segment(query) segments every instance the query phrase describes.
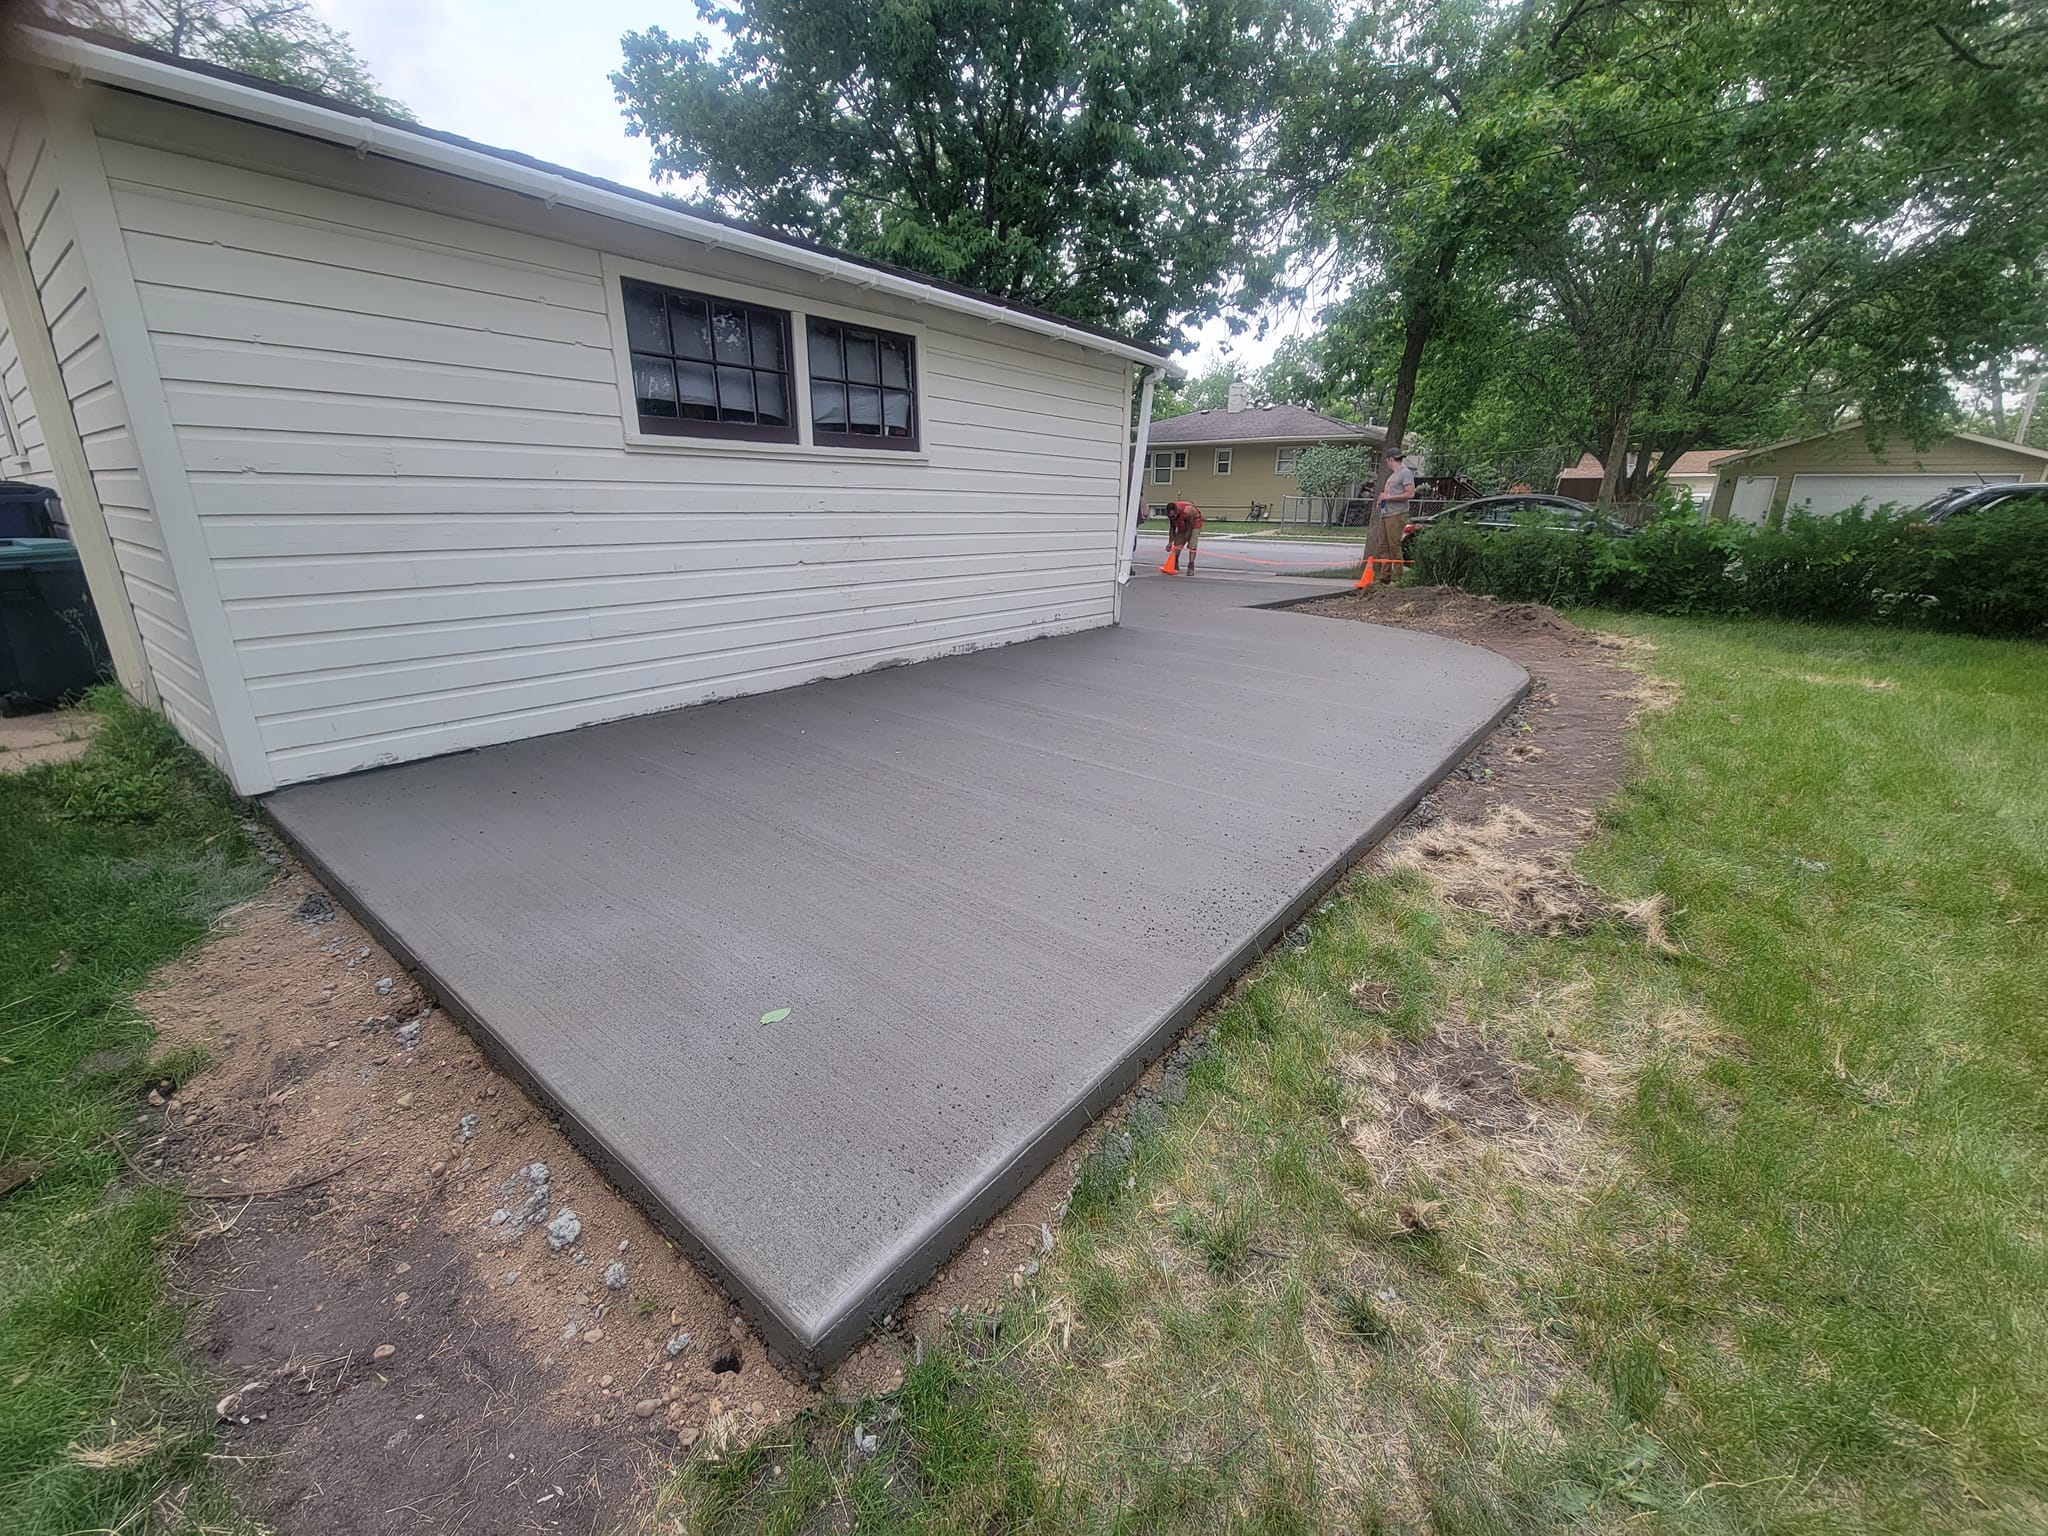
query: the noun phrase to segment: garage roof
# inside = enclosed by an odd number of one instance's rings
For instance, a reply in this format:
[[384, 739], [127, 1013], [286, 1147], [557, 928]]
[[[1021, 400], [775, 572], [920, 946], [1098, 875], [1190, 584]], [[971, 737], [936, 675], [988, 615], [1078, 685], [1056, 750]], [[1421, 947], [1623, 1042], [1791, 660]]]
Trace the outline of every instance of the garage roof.
[[[1730, 455], [1716, 462], [1717, 469], [1807, 443], [1819, 441], [1851, 432], [1865, 430], [1864, 423], [1857, 421], [1828, 432], [1809, 434], [1776, 442]], [[1955, 431], [1941, 434], [1942, 438], [1968, 442], [2036, 459], [2048, 460], [2048, 450], [2037, 449], [2023, 444], [1966, 431]]]
[[1155, 445], [1282, 441], [1361, 440], [1376, 443], [1384, 440], [1385, 428], [1346, 422], [1300, 405], [1265, 405], [1239, 411], [1217, 410], [1196, 411], [1151, 422], [1148, 441]]
[[1167, 351], [1029, 306], [790, 237], [506, 149], [490, 146], [332, 98], [148, 48], [129, 40], [44, 20], [27, 32], [31, 53], [83, 80], [89, 80], [239, 119], [351, 147], [358, 152], [442, 171], [531, 198], [549, 209], [561, 204], [706, 244], [758, 256], [778, 264], [1059, 339], [1179, 374]]

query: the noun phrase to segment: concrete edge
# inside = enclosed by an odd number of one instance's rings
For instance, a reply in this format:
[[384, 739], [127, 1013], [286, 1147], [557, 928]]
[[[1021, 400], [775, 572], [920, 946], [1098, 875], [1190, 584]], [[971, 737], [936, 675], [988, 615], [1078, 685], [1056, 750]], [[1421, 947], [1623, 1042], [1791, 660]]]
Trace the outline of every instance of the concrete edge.
[[1152, 1028], [1138, 1048], [1100, 1077], [1012, 1157], [995, 1176], [948, 1212], [918, 1241], [891, 1262], [882, 1283], [841, 1308], [821, 1332], [814, 1351], [827, 1365], [851, 1352], [878, 1319], [927, 1282], [967, 1237], [1008, 1205], [1138, 1079], [1203, 1012], [1373, 850], [1393, 832], [1421, 800], [1482, 743], [1525, 700], [1532, 685], [1527, 670], [1514, 663], [1521, 681], [1492, 715], [1466, 735], [1426, 780], [1337, 855], [1252, 935], [1238, 944]]
[[804, 1342], [801, 1330], [753, 1296], [721, 1254], [704, 1242], [668, 1211], [628, 1158], [619, 1153], [550, 1092], [519, 1054], [484, 1023], [481, 1014], [414, 952], [405, 940], [374, 914], [353, 887], [303, 844], [266, 805], [261, 805], [267, 821], [296, 856], [396, 960], [425, 987], [437, 1006], [469, 1034], [493, 1065], [516, 1082], [603, 1176], [657, 1226], [757, 1329], [773, 1353], [814, 1381], [821, 1372], [818, 1346]]
[[[1255, 932], [1236, 946], [1148, 1032], [1139, 1047], [1102, 1075], [1008, 1160], [993, 1177], [954, 1206], [908, 1248], [886, 1262], [882, 1280], [842, 1306], [813, 1336], [770, 1307], [739, 1279], [736, 1267], [670, 1213], [630, 1162], [551, 1094], [520, 1057], [397, 933], [376, 917], [353, 887], [301, 842], [265, 802], [258, 802], [267, 820], [295, 855], [405, 969], [424, 984], [438, 1006], [468, 1033], [492, 1063], [520, 1086], [604, 1177], [622, 1191], [751, 1322], [775, 1355], [814, 1382], [857, 1347], [881, 1318], [929, 1281], [964, 1240], [1010, 1203], [1100, 1117], [1202, 1012], [1312, 908], [1523, 701], [1531, 687], [1527, 671], [1494, 714], [1465, 735], [1434, 772], [1337, 855]], [[1283, 609], [1331, 595], [1315, 593], [1262, 606]]]

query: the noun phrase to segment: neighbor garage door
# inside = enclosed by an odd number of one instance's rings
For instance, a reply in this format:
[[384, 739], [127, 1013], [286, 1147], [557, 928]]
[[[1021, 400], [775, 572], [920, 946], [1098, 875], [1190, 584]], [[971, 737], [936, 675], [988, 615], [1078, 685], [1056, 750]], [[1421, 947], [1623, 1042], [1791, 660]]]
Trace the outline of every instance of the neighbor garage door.
[[1803, 509], [1816, 516], [1834, 516], [1862, 500], [1874, 508], [1889, 503], [1904, 507], [1915, 507], [1953, 488], [1978, 484], [2017, 482], [2019, 473], [1989, 473], [1952, 472], [1946, 473], [1918, 473], [1802, 474], [1794, 476], [1787, 500], [1787, 510]]

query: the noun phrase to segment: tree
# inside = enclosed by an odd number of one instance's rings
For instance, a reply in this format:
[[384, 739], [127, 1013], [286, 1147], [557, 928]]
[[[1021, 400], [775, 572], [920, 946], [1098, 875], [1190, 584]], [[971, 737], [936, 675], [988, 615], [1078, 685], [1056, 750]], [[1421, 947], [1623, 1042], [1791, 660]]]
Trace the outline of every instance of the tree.
[[1309, 496], [1328, 497], [1346, 496], [1372, 476], [1372, 455], [1365, 449], [1355, 445], [1338, 446], [1326, 443], [1318, 443], [1302, 451], [1296, 460], [1295, 479], [1302, 493]]
[[1304, 45], [1322, 25], [1311, 0], [926, 0], [914, 7], [889, 0], [699, 0], [699, 14], [724, 34], [718, 45], [653, 29], [626, 35], [624, 67], [612, 79], [632, 133], [649, 139], [656, 174], [702, 185], [721, 207], [749, 221], [1156, 341], [1217, 312], [1233, 291], [1256, 297], [1273, 271], [1266, 245], [1271, 186], [1258, 167], [1275, 100]]
[[321, 22], [304, 0], [60, 0], [58, 15], [73, 24], [122, 36], [175, 56], [200, 60], [347, 102], [355, 106], [410, 120], [412, 113], [402, 104], [382, 93], [369, 69], [344, 32]]
[[2048, 37], [2032, 0], [1503, 0], [1450, 0], [1418, 14], [1367, 7], [1349, 35], [1358, 44], [1289, 115], [1290, 185], [1307, 191], [1306, 227], [1326, 241], [1353, 307], [1376, 317], [1356, 329], [1358, 365], [1389, 389], [1388, 425], [1405, 434], [1412, 401], [1438, 438], [1500, 468], [1593, 448], [1608, 468], [1603, 499], [1642, 500], [1688, 447], [1756, 441], [1858, 414], [1926, 436], [1954, 406], [1949, 382], [2041, 342], [2048, 317], [2048, 173], [2031, 146], [2048, 140]]
[[1231, 384], [1238, 378], [1235, 364], [1219, 362], [1212, 364], [1201, 373], [1179, 383], [1168, 381], [1159, 385], [1154, 396], [1153, 420], [1158, 420], [1202, 410], [1220, 410], [1226, 407]]
[[[1556, 153], [1535, 166], [1545, 191], [1529, 203], [1514, 271], [1543, 297], [1542, 321], [1566, 333], [1606, 472], [1601, 500], [1642, 500], [1688, 447], [1778, 436], [1801, 410], [1838, 420], [1848, 406], [1926, 437], [1950, 405], [1941, 381], [2040, 338], [2048, 307], [2041, 252], [2048, 243], [2038, 159], [2025, 148], [2048, 135], [2048, 97], [2005, 76], [2041, 65], [2044, 45], [1997, 0], [1907, 5], [1903, 0], [1793, 0], [1775, 5], [1587, 3], [1563, 6], [1519, 85], [1532, 107], [1561, 126]], [[1975, 64], [1944, 35], [1951, 29], [2003, 62]]]
[[1511, 221], [1517, 189], [1514, 167], [1526, 133], [1495, 101], [1509, 72], [1514, 34], [1508, 12], [1490, 0], [1455, 0], [1419, 9], [1400, 0], [1376, 0], [1357, 11], [1339, 47], [1324, 54], [1319, 74], [1308, 75], [1282, 126], [1281, 177], [1309, 241], [1327, 246], [1332, 277], [1354, 285], [1352, 334], [1366, 339], [1359, 320], [1373, 313], [1369, 349], [1392, 362], [1386, 426], [1388, 448], [1402, 447], [1419, 374], [1430, 339], [1455, 303], [1458, 271], [1476, 239]]

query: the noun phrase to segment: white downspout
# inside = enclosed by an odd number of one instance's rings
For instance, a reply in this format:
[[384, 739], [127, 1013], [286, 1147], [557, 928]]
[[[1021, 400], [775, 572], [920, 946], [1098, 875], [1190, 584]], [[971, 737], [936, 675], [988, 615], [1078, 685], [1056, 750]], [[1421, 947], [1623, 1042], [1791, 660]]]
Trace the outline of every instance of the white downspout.
[[1158, 368], [1142, 364], [1143, 369], [1132, 461], [1132, 472], [1125, 514], [1123, 548], [1118, 577], [1119, 586], [1128, 583], [1131, 576], [1138, 525], [1138, 514], [1144, 491], [1146, 480], [1150, 417]]

